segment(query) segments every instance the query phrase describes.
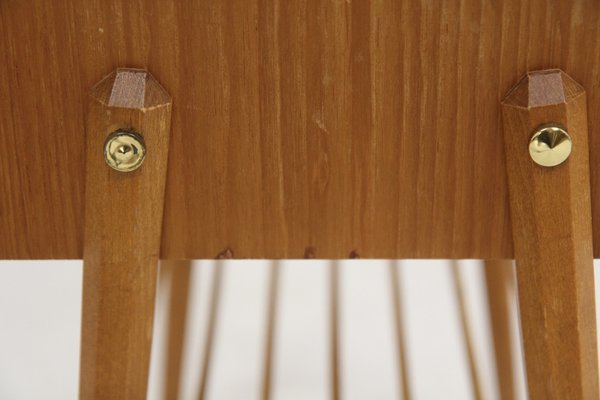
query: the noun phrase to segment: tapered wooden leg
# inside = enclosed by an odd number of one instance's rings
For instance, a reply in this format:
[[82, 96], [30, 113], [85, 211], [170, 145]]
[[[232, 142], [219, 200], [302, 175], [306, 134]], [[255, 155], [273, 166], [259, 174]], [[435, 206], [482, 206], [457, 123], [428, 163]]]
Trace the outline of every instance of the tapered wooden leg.
[[[529, 393], [531, 400], [564, 399], [599, 399], [593, 262], [586, 98], [583, 88], [560, 70], [531, 72], [512, 89], [503, 103], [503, 119], [511, 214], [520, 308]], [[558, 126], [567, 131], [572, 140], [572, 150], [567, 160], [555, 166], [543, 166], [533, 161], [534, 157], [541, 164], [553, 164], [568, 151], [568, 140], [557, 141], [560, 136], [548, 131], [532, 149], [532, 157], [528, 147], [532, 134], [547, 124]]]
[[341, 397], [341, 387], [340, 378], [341, 374], [340, 361], [340, 348], [339, 317], [340, 313], [339, 290], [340, 274], [339, 270], [341, 266], [339, 261], [332, 261], [329, 266], [330, 292], [330, 330], [331, 365], [331, 400], [339, 400]]
[[476, 359], [474, 344], [472, 336], [472, 331], [470, 321], [468, 314], [466, 299], [464, 293], [464, 289], [461, 278], [460, 269], [460, 264], [456, 261], [451, 261], [451, 271], [454, 290], [456, 296], [465, 348], [466, 350], [470, 376], [471, 380], [473, 397], [476, 400], [482, 400], [482, 394], [479, 369]]
[[484, 265], [485, 277], [487, 288], [489, 308], [495, 355], [496, 367], [500, 397], [503, 400], [513, 400], [515, 396], [513, 349], [510, 321], [509, 296], [514, 294], [514, 277], [513, 264], [512, 260], [486, 260]]
[[233, 251], [228, 248], [217, 255], [217, 263], [211, 284], [211, 289], [208, 319], [204, 344], [204, 356], [202, 362], [199, 388], [198, 395], [198, 399], [202, 400], [205, 398], [210, 377], [214, 344], [217, 322], [218, 312], [220, 307], [221, 291], [223, 284], [223, 271], [225, 267], [224, 261], [229, 260], [233, 258]]
[[389, 267], [389, 273], [394, 313], [394, 318], [396, 338], [397, 354], [399, 374], [399, 378], [402, 386], [402, 400], [411, 400], [411, 387], [409, 371], [409, 366], [406, 353], [406, 333], [403, 318], [403, 306], [401, 288], [401, 275], [399, 269], [400, 266], [397, 261], [390, 261]]
[[169, 284], [169, 302], [167, 352], [167, 358], [165, 374], [164, 399], [178, 399], [181, 378], [182, 364], [188, 305], [188, 299], [192, 262], [187, 260], [182, 261], [163, 261], [160, 266], [161, 270], [161, 277], [164, 277], [164, 283]]
[[267, 310], [264, 361], [262, 379], [262, 400], [268, 400], [271, 398], [272, 388], [273, 364], [275, 343], [275, 333], [277, 317], [277, 308], [279, 293], [280, 270], [282, 266], [278, 261], [271, 261], [269, 276], [269, 291], [267, 303]]
[[[146, 395], [151, 344], [158, 258], [160, 245], [170, 123], [171, 98], [151, 75], [141, 70], [119, 69], [100, 82], [92, 91], [87, 114], [85, 221], [81, 359], [80, 378], [80, 398], [85, 399], [144, 399]], [[108, 136], [119, 130], [134, 132], [143, 137], [147, 155], [141, 167], [131, 172], [120, 172], [109, 167], [105, 161], [104, 149]], [[113, 161], [128, 161], [135, 149], [124, 145], [116, 149]]]

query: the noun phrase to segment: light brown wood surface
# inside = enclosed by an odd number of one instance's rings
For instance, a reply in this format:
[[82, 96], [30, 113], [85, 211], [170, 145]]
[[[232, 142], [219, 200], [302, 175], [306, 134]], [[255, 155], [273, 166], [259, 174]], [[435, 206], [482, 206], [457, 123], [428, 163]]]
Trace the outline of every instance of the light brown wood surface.
[[[507, 96], [502, 105], [512, 225], [514, 239], [520, 311], [529, 394], [531, 400], [566, 399], [600, 399], [598, 383], [598, 367], [592, 238], [587, 108], [585, 90], [578, 84], [559, 70], [529, 73]], [[530, 157], [527, 146], [534, 130], [543, 124], [558, 124], [566, 129], [572, 139], [573, 148], [569, 158], [560, 165], [550, 168], [538, 166]]]
[[484, 271], [488, 297], [491, 330], [494, 347], [494, 355], [500, 399], [505, 400], [514, 400], [516, 395], [515, 376], [515, 365], [511, 325], [511, 320], [517, 319], [517, 315], [511, 315], [510, 301], [516, 294], [514, 289], [515, 283], [514, 264], [512, 260], [485, 260]]
[[[322, 258], [344, 258], [354, 249], [365, 258], [509, 258], [513, 256], [498, 101], [527, 70], [561, 67], [588, 89], [590, 108], [600, 109], [600, 23], [600, 8], [595, 0], [570, 1], [518, 0], [407, 1], [235, 0], [228, 1], [122, 0], [28, 0], [0, 2], [0, 221], [0, 258], [82, 258], [83, 241], [84, 141], [84, 98], [95, 83], [118, 66], [148, 68], [173, 96], [173, 135], [168, 176], [161, 258], [208, 258], [229, 245], [239, 258], [302, 258], [305, 247], [313, 246]], [[600, 113], [591, 113], [590, 124], [592, 162], [600, 162]], [[596, 171], [592, 171], [592, 198], [600, 197]], [[596, 254], [600, 256], [600, 226], [596, 227]], [[595, 220], [600, 222], [600, 201], [594, 201]]]
[[[160, 240], [170, 127], [171, 98], [148, 73], [138, 70], [118, 70], [97, 84], [91, 94], [87, 111], [86, 142], [87, 146], [86, 165], [85, 221], [81, 355], [80, 376], [80, 396], [81, 400], [100, 399], [145, 399], [149, 367]], [[105, 163], [103, 150], [106, 137], [118, 129], [134, 130], [143, 136], [147, 151], [146, 159], [140, 168], [132, 172], [124, 173], [113, 170]]]

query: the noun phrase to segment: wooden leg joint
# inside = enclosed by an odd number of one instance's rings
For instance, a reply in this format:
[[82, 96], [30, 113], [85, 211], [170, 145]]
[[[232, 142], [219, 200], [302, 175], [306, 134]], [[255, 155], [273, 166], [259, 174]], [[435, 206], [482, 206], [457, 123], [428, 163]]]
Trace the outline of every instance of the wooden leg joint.
[[[561, 70], [548, 70], [528, 73], [509, 93], [503, 103], [503, 121], [512, 224], [520, 306], [529, 394], [531, 399], [599, 399], [594, 282], [586, 98], [584, 89]], [[540, 138], [540, 130], [548, 126], [560, 129], [544, 133]]]
[[118, 69], [98, 83], [91, 91], [87, 113], [84, 265], [80, 395], [81, 399], [142, 399], [146, 397], [152, 333], [158, 256], [160, 247], [170, 125], [171, 97], [147, 71], [130, 69]]

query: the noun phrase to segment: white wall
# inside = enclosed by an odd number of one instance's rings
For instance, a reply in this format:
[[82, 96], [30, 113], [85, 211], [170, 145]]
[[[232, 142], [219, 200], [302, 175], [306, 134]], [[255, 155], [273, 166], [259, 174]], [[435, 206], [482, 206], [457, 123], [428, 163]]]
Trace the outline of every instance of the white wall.
[[[65, 400], [77, 398], [78, 382], [80, 305], [82, 268], [79, 261], [60, 261], [28, 262], [1, 261], [0, 266], [0, 399], [22, 399]], [[402, 261], [400, 269], [404, 322], [407, 331], [409, 369], [413, 399], [462, 400], [472, 398], [464, 345], [448, 263], [444, 261]], [[400, 399], [401, 387], [399, 380], [388, 261], [351, 260], [340, 263], [340, 315], [341, 385], [343, 399]], [[331, 361], [329, 299], [331, 264], [322, 260], [282, 262], [274, 351], [273, 398], [285, 400], [328, 399], [331, 391], [330, 366]], [[206, 398], [222, 400], [259, 399], [270, 261], [229, 261], [224, 266], [224, 280], [211, 375]], [[196, 399], [211, 277], [215, 269], [214, 261], [194, 262], [184, 362], [185, 370], [181, 389], [182, 399]], [[465, 286], [477, 355], [486, 399], [497, 399], [485, 293], [481, 266], [477, 261], [461, 262], [462, 279]], [[149, 399], [161, 399], [167, 294], [163, 288], [159, 291]]]

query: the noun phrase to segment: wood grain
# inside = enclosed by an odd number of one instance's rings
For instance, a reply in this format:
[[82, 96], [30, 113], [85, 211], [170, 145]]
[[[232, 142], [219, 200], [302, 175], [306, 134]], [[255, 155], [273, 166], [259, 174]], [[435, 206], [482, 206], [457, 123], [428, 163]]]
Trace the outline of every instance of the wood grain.
[[[86, 173], [82, 327], [80, 382], [80, 399], [145, 399], [149, 367], [160, 240], [169, 139], [171, 98], [149, 73], [141, 70], [118, 69], [95, 86], [89, 99], [86, 133]], [[105, 163], [103, 151], [107, 136], [119, 129], [135, 130], [144, 137], [147, 155], [141, 167], [133, 172], [124, 173], [113, 170]]]
[[[510, 191], [510, 205], [515, 251], [520, 311], [530, 399], [599, 399], [598, 364], [593, 266], [587, 107], [584, 88], [558, 69], [528, 73], [510, 92], [503, 102], [503, 121], [506, 146], [506, 162]], [[534, 129], [549, 122], [566, 128], [573, 141], [571, 156], [563, 163], [551, 168], [537, 166], [529, 156], [527, 145]]]
[[515, 365], [511, 325], [511, 319], [518, 317], [511, 314], [510, 299], [516, 296], [514, 288], [515, 280], [513, 260], [485, 260], [484, 267], [489, 307], [489, 311], [494, 349], [494, 355], [500, 400], [514, 400], [516, 396], [515, 375]]
[[[0, 2], [0, 162], [0, 258], [82, 258], [83, 241], [84, 143], [84, 98], [94, 83], [118, 66], [148, 68], [173, 96], [173, 130], [160, 257], [167, 259], [211, 258], [221, 249], [231, 245], [239, 258], [301, 258], [306, 247], [313, 246], [322, 258], [345, 258], [350, 250], [356, 250], [365, 258], [511, 258], [513, 254], [498, 101], [525, 71], [559, 66], [589, 89], [589, 107], [600, 109], [600, 9], [594, 0], [550, 2], [542, 0], [342, 1], [300, 0], [247, 0], [182, 2], [174, 0], [31, 0]], [[591, 113], [589, 122], [591, 161], [600, 162], [600, 113]], [[592, 199], [600, 199], [600, 174], [592, 171]], [[594, 221], [600, 221], [600, 201], [594, 201]], [[600, 256], [600, 224], [595, 239], [596, 256]]]

